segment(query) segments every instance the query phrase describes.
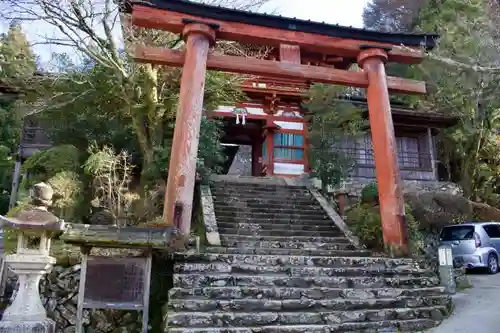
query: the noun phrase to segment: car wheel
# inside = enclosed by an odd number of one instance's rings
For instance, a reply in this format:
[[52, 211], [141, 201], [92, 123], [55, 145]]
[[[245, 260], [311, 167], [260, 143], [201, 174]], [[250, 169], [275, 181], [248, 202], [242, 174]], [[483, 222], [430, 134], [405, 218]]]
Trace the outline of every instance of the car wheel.
[[498, 271], [498, 259], [496, 255], [492, 254], [491, 253], [488, 257], [488, 273], [491, 274], [496, 274]]

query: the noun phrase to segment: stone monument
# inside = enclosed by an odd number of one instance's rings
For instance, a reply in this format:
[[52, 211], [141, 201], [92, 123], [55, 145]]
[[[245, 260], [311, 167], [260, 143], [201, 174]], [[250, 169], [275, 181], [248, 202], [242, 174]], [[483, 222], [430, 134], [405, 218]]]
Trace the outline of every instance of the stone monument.
[[39, 283], [41, 279], [52, 267], [57, 260], [49, 255], [52, 237], [63, 230], [64, 222], [51, 213], [47, 209], [52, 203], [53, 189], [45, 183], [37, 183], [32, 189], [30, 194], [32, 201], [30, 206], [20, 211], [11, 218], [0, 216], [0, 221], [7, 227], [17, 231], [17, 253], [5, 256], [5, 262], [8, 268], [18, 275], [19, 283], [19, 289], [12, 304], [6, 310], [0, 323], [0, 333], [55, 333], [55, 323], [47, 317], [46, 311], [41, 301], [39, 291]]

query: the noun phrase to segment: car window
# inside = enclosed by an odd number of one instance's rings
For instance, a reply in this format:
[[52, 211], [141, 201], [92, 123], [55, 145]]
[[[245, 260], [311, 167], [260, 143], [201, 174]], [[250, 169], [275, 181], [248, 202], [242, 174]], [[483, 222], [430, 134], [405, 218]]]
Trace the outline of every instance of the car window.
[[472, 226], [451, 226], [449, 227], [445, 227], [442, 231], [440, 236], [440, 240], [447, 241], [468, 240], [473, 238], [474, 234], [474, 227]]
[[490, 238], [500, 238], [500, 230], [498, 226], [499, 225], [491, 224], [489, 225], [484, 225], [483, 228]]

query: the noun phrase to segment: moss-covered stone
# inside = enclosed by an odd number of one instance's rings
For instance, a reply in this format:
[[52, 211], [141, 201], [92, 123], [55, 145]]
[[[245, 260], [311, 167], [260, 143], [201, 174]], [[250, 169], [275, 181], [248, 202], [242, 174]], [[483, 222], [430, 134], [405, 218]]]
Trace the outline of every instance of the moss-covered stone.
[[[58, 266], [67, 267], [72, 266], [81, 262], [81, 257], [80, 248], [77, 246], [70, 245], [59, 239], [53, 239], [50, 252], [50, 255], [56, 258], [56, 263]], [[7, 255], [15, 252], [17, 247], [17, 235], [18, 231], [8, 228], [4, 228], [4, 251]]]
[[70, 244], [100, 247], [118, 247], [141, 248], [166, 249], [178, 250], [186, 246], [186, 243], [181, 235], [179, 235], [176, 229], [172, 227], [156, 228], [150, 228], [128, 227], [122, 228], [114, 226], [106, 226], [74, 224], [69, 224], [60, 238]]

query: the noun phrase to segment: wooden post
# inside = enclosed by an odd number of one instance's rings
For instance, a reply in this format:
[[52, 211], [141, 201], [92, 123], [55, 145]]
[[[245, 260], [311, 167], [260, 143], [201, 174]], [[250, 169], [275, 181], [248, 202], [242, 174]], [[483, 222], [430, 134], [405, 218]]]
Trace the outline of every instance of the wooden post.
[[267, 151], [267, 165], [266, 176], [273, 176], [274, 174], [274, 132], [270, 128], [267, 133], [266, 149]]
[[206, 68], [209, 46], [215, 42], [215, 27], [202, 23], [189, 21], [184, 28], [183, 35], [186, 40], [185, 59], [181, 81], [180, 95], [170, 160], [167, 185], [165, 193], [165, 200], [163, 216], [166, 225], [173, 225], [175, 207], [181, 207], [182, 216], [178, 217], [180, 224], [180, 231], [187, 236], [190, 231], [195, 180], [196, 174], [197, 154], [199, 142], [199, 135], [202, 113]]
[[429, 147], [430, 159], [431, 167], [433, 175], [434, 176], [437, 181], [438, 177], [436, 164], [435, 149], [434, 140], [432, 135], [432, 131], [430, 127], [428, 127], [427, 130], [427, 139]]
[[262, 166], [261, 159], [262, 161], [263, 144], [261, 135], [257, 136], [253, 136], [252, 138], [253, 142], [252, 149], [252, 176], [257, 177], [259, 177], [262, 169]]
[[371, 132], [373, 145], [381, 215], [383, 236], [386, 249], [392, 256], [404, 256], [409, 255], [407, 223], [406, 223], [404, 202], [401, 185], [397, 155], [397, 149], [392, 119], [385, 67], [384, 63], [387, 59], [387, 51], [382, 49], [366, 47], [362, 49], [358, 57], [358, 62], [361, 66], [368, 79], [367, 95]]
[[276, 125], [275, 125], [273, 120], [267, 118], [265, 127], [267, 142], [266, 140], [267, 160], [267, 164], [266, 176], [273, 176], [274, 174], [274, 170], [275, 156], [274, 152], [275, 148], [274, 136], [276, 129]]
[[344, 189], [342, 189], [335, 192], [334, 196], [337, 201], [338, 204], [339, 214], [342, 217], [346, 216], [345, 215], [347, 204], [348, 192]]

